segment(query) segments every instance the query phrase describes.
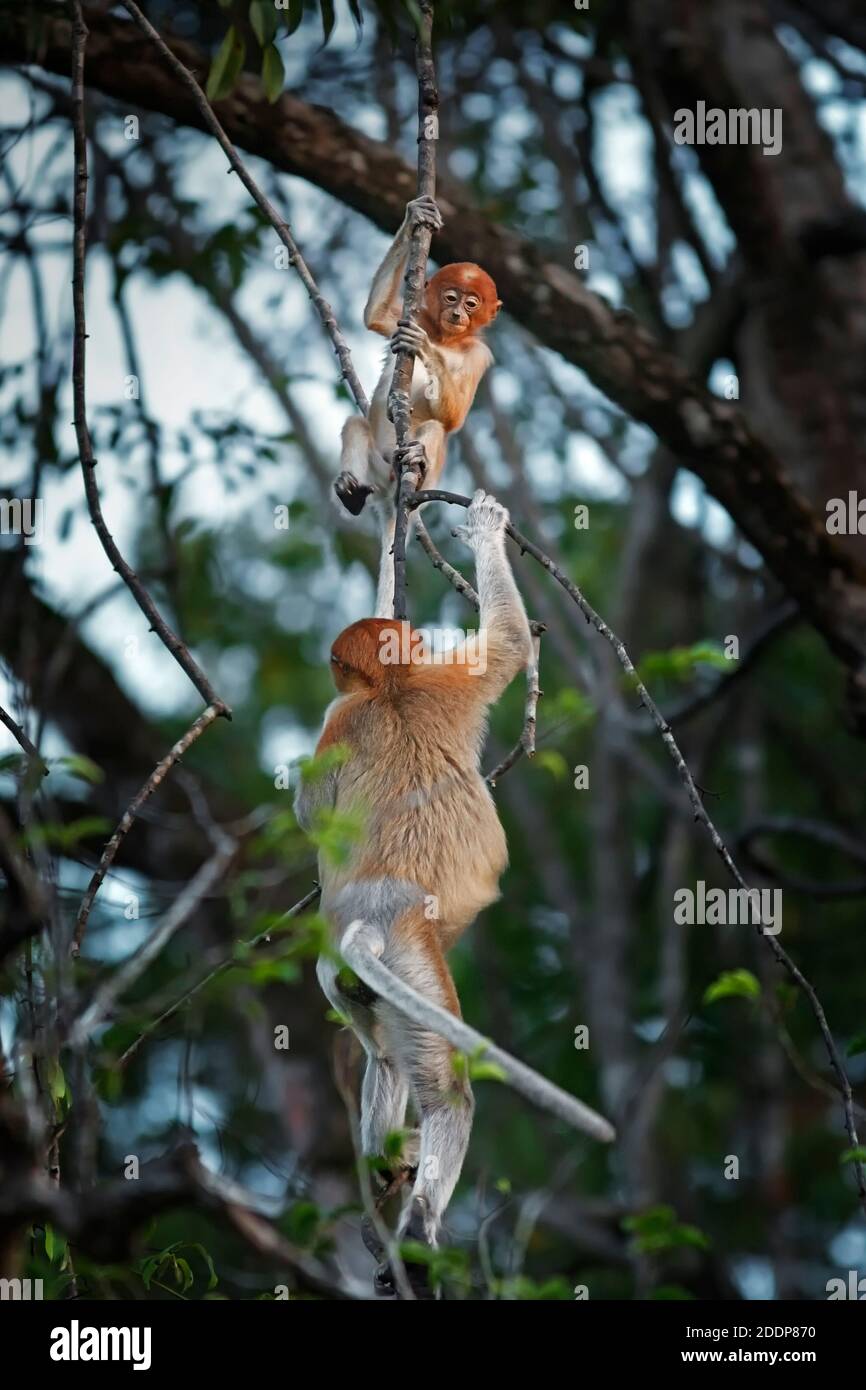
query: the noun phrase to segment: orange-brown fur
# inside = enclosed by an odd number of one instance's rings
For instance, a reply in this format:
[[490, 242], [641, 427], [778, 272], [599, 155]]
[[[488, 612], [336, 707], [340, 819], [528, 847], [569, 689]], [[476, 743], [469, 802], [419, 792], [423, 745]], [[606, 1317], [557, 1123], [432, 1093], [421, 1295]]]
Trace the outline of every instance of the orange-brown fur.
[[[391, 339], [391, 351], [410, 350], [416, 355], [411, 388], [412, 425], [415, 439], [423, 446], [426, 461], [425, 486], [437, 487], [445, 464], [448, 436], [461, 428], [472, 405], [480, 380], [494, 359], [480, 334], [501, 308], [492, 277], [473, 262], [447, 264], [429, 279], [417, 323], [401, 320], [402, 282], [413, 227], [420, 221], [441, 226], [441, 218], [432, 199], [418, 199], [408, 205], [406, 218], [375, 276], [364, 314], [366, 327]], [[378, 500], [388, 495], [393, 479], [394, 429], [386, 413], [393, 369], [388, 357], [373, 395], [368, 420], [353, 416], [344, 426], [341, 470], [334, 486], [338, 497], [348, 510], [358, 513], [371, 492]]]
[[[321, 856], [322, 911], [332, 924], [335, 946], [361, 923], [377, 943], [385, 977], [396, 978], [441, 1007], [459, 1015], [459, 1004], [444, 955], [480, 912], [499, 896], [499, 879], [507, 864], [507, 845], [488, 787], [478, 769], [488, 709], [531, 656], [531, 640], [525, 612], [505, 554], [506, 511], [493, 499], [478, 492], [458, 533], [475, 552], [483, 650], [465, 641], [446, 663], [436, 662], [409, 627], [389, 617], [366, 618], [345, 629], [334, 642], [330, 663], [339, 695], [328, 710], [317, 753], [338, 742], [347, 746], [348, 758], [323, 779], [302, 784], [295, 804], [300, 822], [310, 828], [320, 807], [356, 816], [363, 830], [343, 863]], [[335, 963], [324, 957], [318, 968], [320, 983], [336, 1007], [348, 1015], [368, 1054], [361, 1113], [364, 1153], [381, 1154], [386, 1134], [401, 1127], [410, 1094], [420, 1119], [418, 1172], [403, 1227], [414, 1237], [435, 1241], [442, 1214], [459, 1175], [471, 1127], [472, 1099], [467, 1080], [455, 1078], [450, 1047], [384, 990], [371, 1004], [344, 996]]]
[[[416, 663], [383, 664], [379, 659], [381, 634], [391, 631], [399, 635], [402, 626], [393, 619], [364, 619], [345, 630], [333, 645], [332, 671], [343, 698], [333, 709], [316, 751], [334, 742], [348, 743], [353, 755], [341, 774], [336, 806], [342, 810], [359, 812], [365, 826], [364, 840], [346, 864], [326, 872], [332, 886], [375, 875], [410, 878], [439, 899], [438, 933], [443, 949], [449, 948], [480, 910], [498, 896], [498, 880], [507, 863], [505, 840], [488, 788], [478, 774], [477, 763], [485, 728], [485, 678], [471, 674], [466, 662], [447, 665]], [[488, 663], [497, 659], [488, 649]]]

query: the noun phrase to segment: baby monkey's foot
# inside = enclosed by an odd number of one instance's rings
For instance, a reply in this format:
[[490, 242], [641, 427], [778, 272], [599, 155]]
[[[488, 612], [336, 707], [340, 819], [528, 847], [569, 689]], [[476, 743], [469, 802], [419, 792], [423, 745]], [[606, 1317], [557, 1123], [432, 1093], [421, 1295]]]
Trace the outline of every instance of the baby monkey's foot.
[[334, 490], [341, 504], [353, 515], [359, 515], [364, 508], [367, 498], [373, 491], [372, 487], [360, 483], [349, 471], [341, 471], [334, 483]]

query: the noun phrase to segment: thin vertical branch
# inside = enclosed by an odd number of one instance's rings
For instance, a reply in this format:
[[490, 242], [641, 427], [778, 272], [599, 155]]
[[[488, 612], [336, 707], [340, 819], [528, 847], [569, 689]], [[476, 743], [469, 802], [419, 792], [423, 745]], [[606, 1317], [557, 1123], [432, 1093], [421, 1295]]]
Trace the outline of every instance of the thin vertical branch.
[[127, 302], [126, 278], [115, 264], [113, 291], [118, 320], [129, 372], [138, 384], [138, 414], [147, 444], [147, 463], [150, 476], [150, 488], [165, 561], [165, 583], [174, 607], [175, 619], [181, 628], [179, 590], [180, 566], [177, 542], [172, 532], [169, 518], [170, 485], [165, 483], [161, 475], [160, 460], [161, 439], [159, 427], [148, 409], [132, 320]]
[[91, 909], [97, 893], [126, 835], [130, 829], [141, 807], [161, 783], [172, 767], [176, 764], [205, 729], [218, 717], [220, 711], [212, 704], [191, 726], [158, 764], [129, 804], [112, 836], [106, 845], [80, 905], [70, 952], [73, 956], [78, 956]]
[[[407, 500], [419, 486], [423, 469], [422, 447], [406, 452], [411, 440], [411, 389], [415, 356], [411, 351], [402, 350], [397, 354], [388, 400], [388, 415], [394, 425], [397, 449], [395, 460], [398, 468], [397, 513], [393, 550], [395, 583], [394, 617], [401, 620], [407, 619], [406, 582], [406, 541], [409, 517]], [[435, 196], [436, 176], [436, 144], [438, 137], [438, 96], [432, 52], [433, 7], [429, 0], [419, 0], [420, 19], [416, 44], [416, 68], [418, 83], [418, 196]], [[432, 232], [429, 226], [417, 223], [413, 230], [406, 272], [402, 317], [414, 320], [421, 311]]]
[[219, 697], [185, 645], [163, 619], [139, 577], [123, 557], [107, 526], [103, 515], [95, 472], [96, 466], [86, 414], [86, 343], [85, 292], [86, 214], [88, 175], [84, 96], [84, 59], [88, 31], [83, 19], [80, 0], [73, 0], [72, 51], [72, 118], [74, 142], [73, 251], [73, 298], [74, 320], [72, 379], [73, 383], [74, 424], [89, 513], [106, 555], [116, 572], [120, 574], [150, 625], [209, 705], [214, 706], [220, 715], [230, 719], [231, 710]]

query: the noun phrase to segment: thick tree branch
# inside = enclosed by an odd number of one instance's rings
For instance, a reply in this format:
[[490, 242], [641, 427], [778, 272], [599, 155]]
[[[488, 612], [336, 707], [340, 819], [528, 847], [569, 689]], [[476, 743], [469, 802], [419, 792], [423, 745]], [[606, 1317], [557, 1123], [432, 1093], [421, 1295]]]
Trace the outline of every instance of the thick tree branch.
[[[546, 344], [585, 370], [596, 385], [633, 417], [644, 422], [702, 479], [857, 680], [866, 681], [866, 567], [840, 548], [733, 403], [717, 399], [627, 313], [614, 311], [569, 270], [545, 259], [543, 251], [516, 233], [493, 223], [444, 180], [436, 195], [446, 222], [431, 249], [440, 260], [463, 259], [468, 250], [493, 274], [509, 310]], [[415, 173], [387, 146], [352, 130], [331, 112], [285, 93], [272, 107], [263, 96], [258, 78], [242, 76], [231, 96], [219, 104], [221, 124], [230, 137], [277, 168], [309, 180], [393, 232], [415, 190]], [[126, 21], [88, 11], [91, 38], [88, 51], [88, 80], [107, 93], [168, 115], [181, 124], [208, 130], [207, 121], [188, 87], [143, 49], [137, 29]], [[46, 21], [37, 45], [23, 16], [4, 15], [0, 59], [7, 62], [36, 62], [48, 70], [68, 74], [69, 26], [64, 20]], [[191, 44], [171, 38], [169, 46], [187, 67], [202, 75], [208, 68], [207, 56]]]

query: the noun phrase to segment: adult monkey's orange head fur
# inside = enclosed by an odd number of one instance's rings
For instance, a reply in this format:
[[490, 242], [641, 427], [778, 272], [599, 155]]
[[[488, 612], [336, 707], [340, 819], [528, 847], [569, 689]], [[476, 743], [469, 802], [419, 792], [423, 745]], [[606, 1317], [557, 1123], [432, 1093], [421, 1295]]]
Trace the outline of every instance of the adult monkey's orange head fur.
[[422, 321], [422, 325], [434, 341], [448, 345], [455, 345], [462, 339], [468, 339], [494, 319], [501, 305], [493, 279], [474, 262], [448, 264], [434, 274], [426, 285]]
[[403, 685], [423, 658], [423, 638], [406, 622], [381, 617], [362, 619], [349, 626], [336, 638], [331, 651], [331, 669], [336, 687], [342, 694], [358, 691], [380, 692]]

